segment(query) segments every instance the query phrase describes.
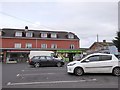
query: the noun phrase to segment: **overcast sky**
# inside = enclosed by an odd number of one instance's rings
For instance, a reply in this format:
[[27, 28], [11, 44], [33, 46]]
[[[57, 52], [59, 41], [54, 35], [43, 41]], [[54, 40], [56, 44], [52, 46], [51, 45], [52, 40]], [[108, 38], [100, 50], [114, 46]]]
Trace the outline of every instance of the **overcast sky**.
[[80, 47], [83, 48], [87, 48], [91, 46], [96, 40], [97, 34], [99, 35], [99, 41], [105, 40], [110, 41], [112, 41], [116, 35], [116, 31], [118, 30], [118, 2], [3, 2], [0, 5], [0, 19], [1, 17], [0, 24], [0, 28], [19, 28], [23, 29], [26, 25], [30, 28], [28, 29], [39, 29], [59, 31], [66, 31], [75, 33], [80, 39]]

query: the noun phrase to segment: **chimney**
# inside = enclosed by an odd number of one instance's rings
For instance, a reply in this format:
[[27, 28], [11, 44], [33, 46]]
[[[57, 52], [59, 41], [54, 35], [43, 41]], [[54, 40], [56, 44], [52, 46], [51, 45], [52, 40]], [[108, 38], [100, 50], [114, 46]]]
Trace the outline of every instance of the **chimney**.
[[103, 43], [106, 43], [106, 40], [103, 40]]
[[28, 26], [25, 26], [25, 31], [28, 31]]

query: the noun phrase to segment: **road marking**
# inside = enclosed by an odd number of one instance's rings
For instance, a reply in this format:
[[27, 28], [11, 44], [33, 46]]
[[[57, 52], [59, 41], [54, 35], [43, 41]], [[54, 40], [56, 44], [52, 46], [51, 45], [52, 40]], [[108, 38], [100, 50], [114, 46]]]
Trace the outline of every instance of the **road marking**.
[[21, 70], [23, 72], [26, 70]]
[[21, 75], [19, 74], [16, 75], [17, 77]]
[[96, 79], [91, 79], [89, 80], [82, 80], [70, 81], [54, 81], [42, 82], [32, 82], [20, 83], [14, 83], [8, 82], [7, 86], [8, 85], [12, 85], [10, 86], [15, 85], [25, 85], [38, 84], [53, 84], [66, 83], [71, 83], [84, 82], [92, 81], [96, 81]]
[[37, 73], [35, 74], [17, 74], [17, 78], [19, 76], [28, 76], [41, 75], [50, 75], [59, 74], [61, 73]]
[[11, 81], [10, 83], [9, 81], [7, 85], [11, 85]]
[[[20, 70], [23, 72], [27, 71], [25, 72], [35, 71], [41, 71], [41, 69], [43, 70], [47, 70], [45, 69], [50, 70], [56, 70], [56, 68], [52, 69], [54, 68], [30, 68], [31, 69]], [[62, 66], [61, 68], [58, 69], [64, 71]]]

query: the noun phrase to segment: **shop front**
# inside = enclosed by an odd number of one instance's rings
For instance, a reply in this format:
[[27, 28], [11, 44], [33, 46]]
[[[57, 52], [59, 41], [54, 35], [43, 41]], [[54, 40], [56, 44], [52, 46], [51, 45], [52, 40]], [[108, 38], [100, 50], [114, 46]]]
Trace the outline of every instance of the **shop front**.
[[1, 49], [0, 54], [0, 62], [3, 62], [3, 53]]
[[[75, 58], [73, 58], [77, 55], [78, 56], [81, 56], [82, 52], [81, 50], [57, 50], [56, 52], [58, 57], [59, 57], [65, 60], [66, 61], [70, 62], [71, 61], [75, 60]], [[79, 57], [79, 58], [80, 58], [81, 57]]]
[[30, 52], [31, 51], [25, 51], [21, 50], [23, 51], [15, 50], [11, 50], [7, 51], [4, 51], [4, 62], [7, 63], [17, 63], [26, 62], [28, 60], [28, 56]]

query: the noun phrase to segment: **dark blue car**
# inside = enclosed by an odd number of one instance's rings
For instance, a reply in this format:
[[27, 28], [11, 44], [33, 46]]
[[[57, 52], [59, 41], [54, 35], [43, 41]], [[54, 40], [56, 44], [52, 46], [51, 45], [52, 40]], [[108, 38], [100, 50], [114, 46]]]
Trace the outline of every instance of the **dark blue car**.
[[50, 56], [34, 56], [33, 59], [32, 57], [30, 61], [29, 59], [29, 65], [31, 65], [35, 67], [46, 66], [53, 66], [62, 67], [64, 65], [64, 61], [61, 59], [56, 59]]

